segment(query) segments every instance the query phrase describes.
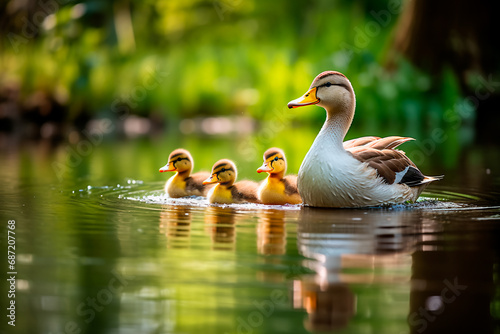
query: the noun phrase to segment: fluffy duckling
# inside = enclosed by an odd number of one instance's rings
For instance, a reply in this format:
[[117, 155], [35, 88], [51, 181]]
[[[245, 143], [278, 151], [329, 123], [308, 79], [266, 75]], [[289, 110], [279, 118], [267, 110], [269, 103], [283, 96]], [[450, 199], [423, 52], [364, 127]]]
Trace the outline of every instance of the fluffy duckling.
[[362, 207], [414, 202], [429, 183], [443, 178], [425, 176], [406, 155], [403, 151], [394, 149], [399, 145], [413, 138], [401, 137], [363, 137], [343, 143], [344, 138], [353, 120], [355, 108], [355, 95], [351, 83], [344, 74], [334, 71], [327, 71], [318, 75], [313, 81], [308, 91], [301, 97], [288, 103], [288, 108], [293, 108], [316, 104], [326, 110], [327, 118], [300, 167], [298, 177], [298, 189], [305, 204], [318, 207]]
[[211, 174], [207, 172], [199, 172], [192, 175], [191, 174], [193, 167], [193, 159], [190, 153], [184, 149], [175, 149], [169, 156], [169, 161], [166, 165], [159, 169], [160, 172], [176, 172], [176, 174], [167, 181], [165, 185], [165, 190], [171, 198], [178, 198], [188, 196], [206, 196], [208, 191], [213, 186], [203, 184], [203, 181]]
[[263, 154], [264, 161], [263, 165], [257, 169], [257, 173], [265, 172], [269, 174], [266, 180], [260, 185], [258, 192], [259, 199], [263, 204], [282, 205], [289, 203], [290, 204], [298, 204], [303, 202], [298, 192], [297, 185], [297, 176], [293, 175], [285, 176], [287, 165], [284, 152], [278, 148], [270, 148]]
[[234, 183], [237, 176], [237, 170], [235, 165], [231, 160], [223, 159], [216, 162], [212, 167], [212, 174], [202, 183], [206, 185], [211, 184], [216, 184], [216, 186], [210, 190], [207, 196], [210, 203], [219, 203], [224, 204], [248, 202], [259, 203], [257, 195], [258, 185], [256, 182], [250, 181], [241, 181], [237, 183]]

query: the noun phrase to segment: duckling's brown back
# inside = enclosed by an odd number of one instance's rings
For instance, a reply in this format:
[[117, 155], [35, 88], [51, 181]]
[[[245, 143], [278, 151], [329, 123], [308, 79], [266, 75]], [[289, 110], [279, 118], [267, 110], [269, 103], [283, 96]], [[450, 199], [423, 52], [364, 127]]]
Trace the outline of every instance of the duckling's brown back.
[[244, 180], [237, 183], [231, 188], [233, 199], [240, 202], [244, 202], [245, 201], [255, 203], [260, 203], [257, 195], [257, 191], [259, 186], [259, 184], [253, 181]]

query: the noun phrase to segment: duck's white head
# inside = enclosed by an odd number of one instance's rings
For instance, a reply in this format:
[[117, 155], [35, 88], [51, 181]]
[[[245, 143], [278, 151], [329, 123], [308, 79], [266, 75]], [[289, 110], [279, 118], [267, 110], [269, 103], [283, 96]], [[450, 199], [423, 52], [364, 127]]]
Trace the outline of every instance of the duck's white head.
[[334, 71], [326, 71], [319, 74], [313, 81], [308, 91], [303, 96], [288, 103], [288, 108], [294, 108], [316, 104], [326, 109], [329, 115], [330, 116], [339, 113], [353, 114], [355, 107], [355, 96], [354, 91], [350, 82], [344, 74]]

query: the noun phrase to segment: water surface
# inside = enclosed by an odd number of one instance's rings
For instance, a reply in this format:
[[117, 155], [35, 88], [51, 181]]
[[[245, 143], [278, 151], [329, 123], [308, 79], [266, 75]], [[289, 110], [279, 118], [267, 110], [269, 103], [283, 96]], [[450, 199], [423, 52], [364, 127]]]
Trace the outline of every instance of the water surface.
[[[418, 203], [384, 208], [328, 210], [289, 206], [239, 205], [211, 206], [202, 198], [170, 199], [163, 193], [164, 176], [156, 177], [156, 170], [165, 162], [154, 157], [154, 146], [143, 154], [137, 143], [129, 143], [112, 154], [105, 146], [96, 148], [90, 157], [66, 173], [61, 182], [54, 174], [51, 163], [58, 157], [57, 149], [45, 157], [38, 150], [22, 149], [17, 153], [5, 153], [2, 168], [1, 216], [5, 226], [8, 220], [16, 220], [17, 319], [15, 332], [24, 333], [165, 333], [299, 333], [322, 332], [360, 333], [498, 333], [500, 314], [499, 253], [500, 235], [500, 202], [496, 186], [477, 188], [443, 182], [430, 187]], [[6, 238], [5, 227], [2, 232], [2, 246]], [[110, 157], [118, 153], [120, 163]], [[129, 177], [122, 176], [124, 168]]]

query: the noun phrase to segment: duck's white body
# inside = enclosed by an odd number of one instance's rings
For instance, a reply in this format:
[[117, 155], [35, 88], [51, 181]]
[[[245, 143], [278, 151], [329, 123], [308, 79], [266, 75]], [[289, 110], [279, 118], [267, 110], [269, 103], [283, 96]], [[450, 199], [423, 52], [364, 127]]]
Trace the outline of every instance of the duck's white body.
[[355, 108], [355, 94], [350, 82], [343, 74], [333, 71], [322, 72], [315, 78], [308, 92], [298, 99], [289, 102], [288, 107], [292, 108], [314, 104], [323, 107], [327, 113], [327, 118], [322, 128], [304, 159], [299, 170], [297, 182], [299, 193], [306, 205], [318, 207], [361, 207], [385, 205], [416, 201], [427, 184], [442, 177], [428, 177], [422, 174], [404, 152], [394, 148], [412, 138], [395, 136], [383, 138], [375, 137], [364, 137], [343, 143], [344, 138], [352, 122]]
[[325, 124], [301, 164], [298, 174], [298, 188], [303, 201], [308, 205], [316, 207], [362, 207], [384, 205], [416, 200], [424, 188], [410, 187], [404, 184], [394, 184], [390, 185], [384, 182], [382, 178], [378, 177], [376, 170], [354, 158], [352, 154], [343, 148], [336, 150], [335, 136]]

